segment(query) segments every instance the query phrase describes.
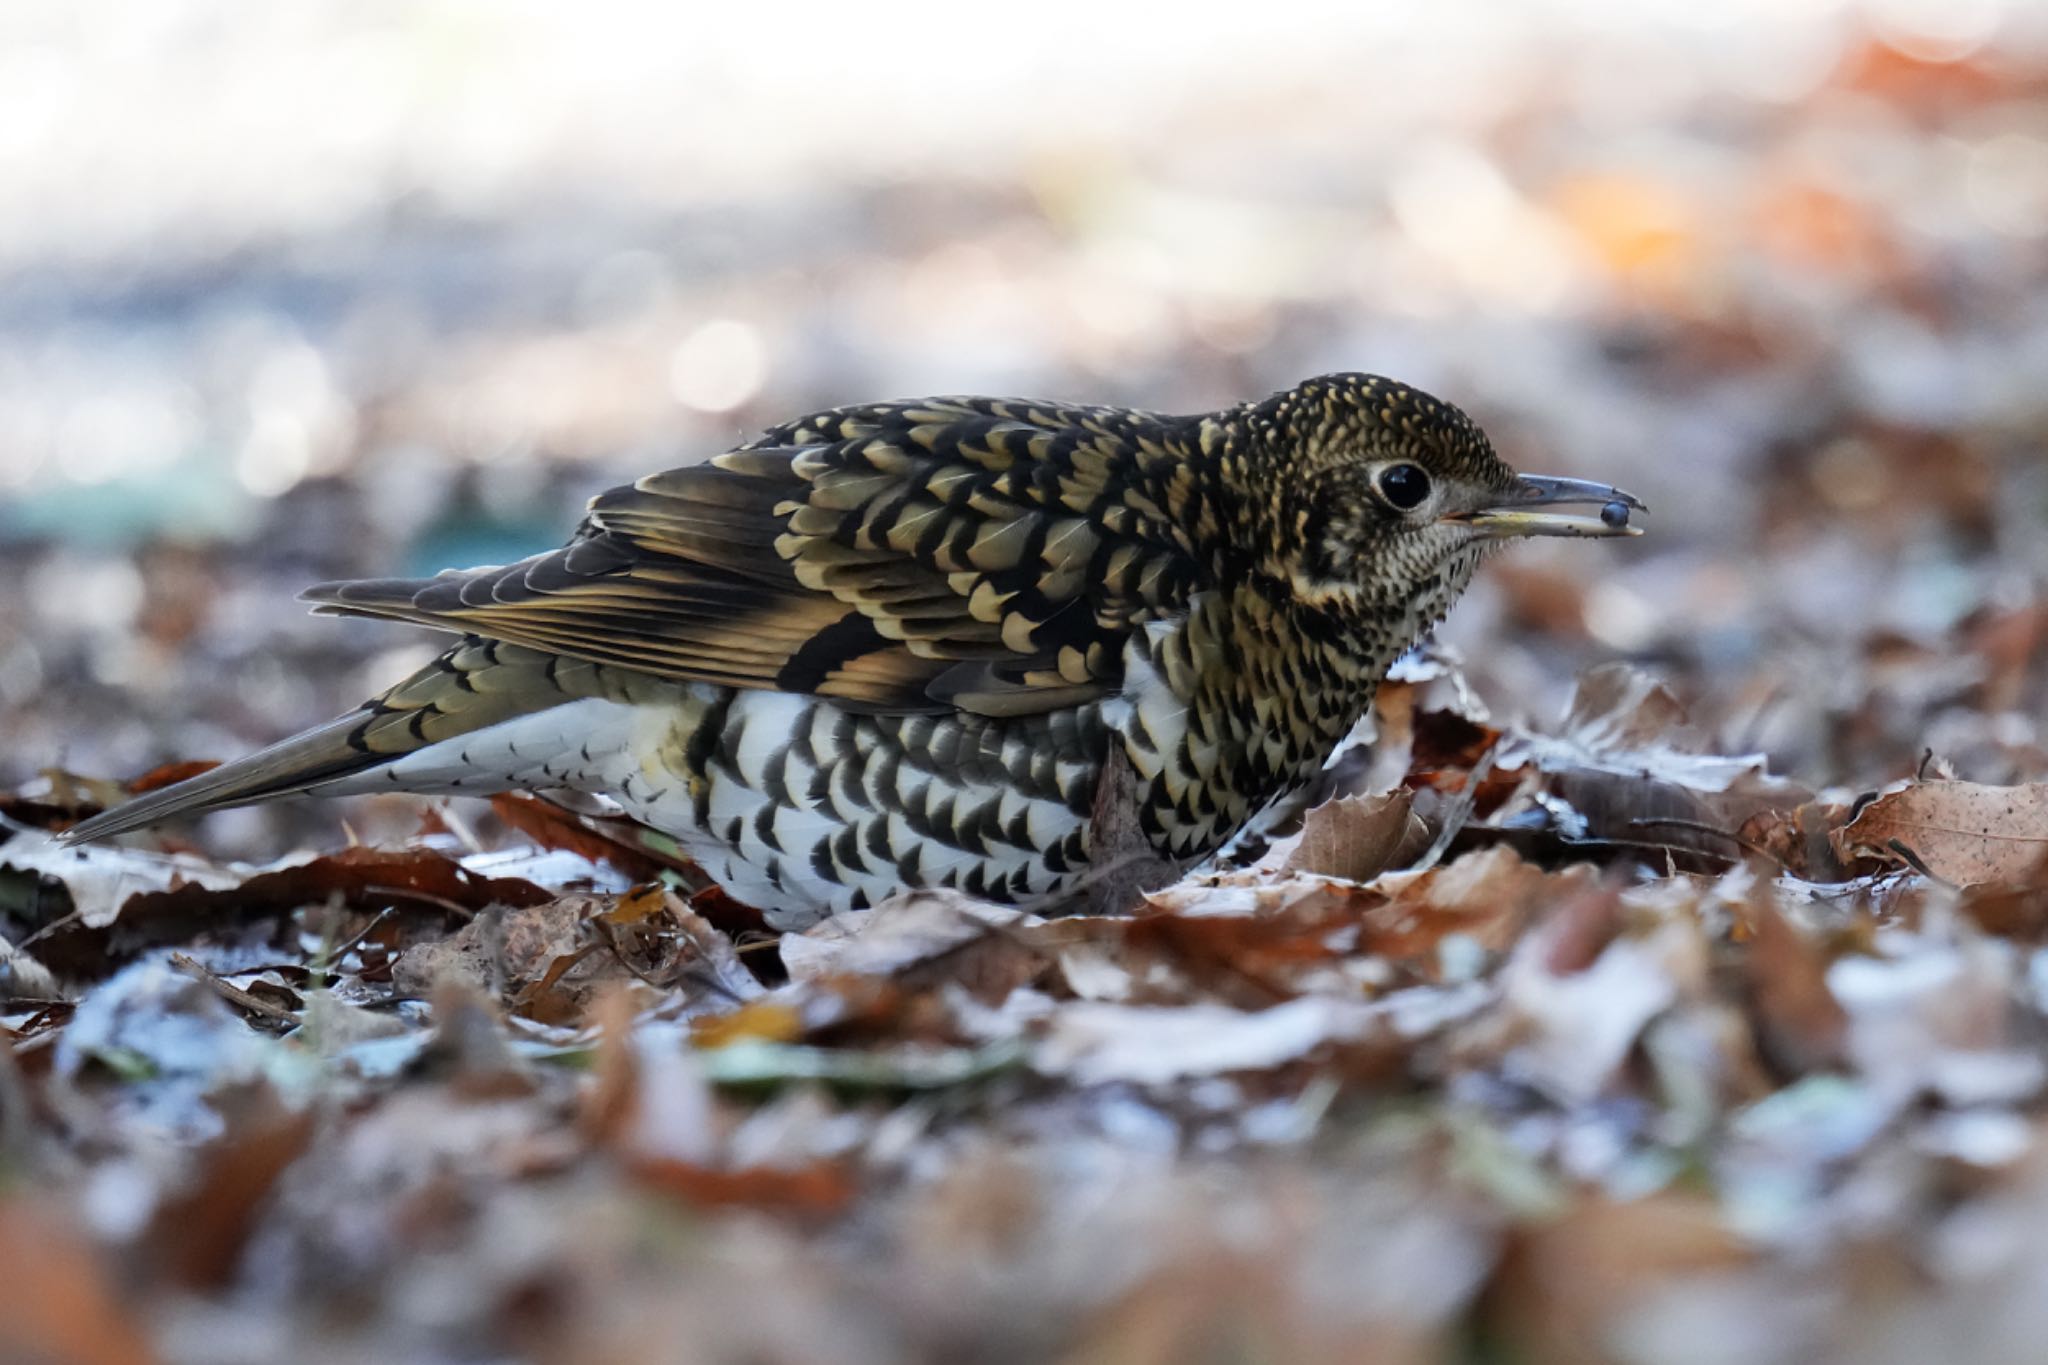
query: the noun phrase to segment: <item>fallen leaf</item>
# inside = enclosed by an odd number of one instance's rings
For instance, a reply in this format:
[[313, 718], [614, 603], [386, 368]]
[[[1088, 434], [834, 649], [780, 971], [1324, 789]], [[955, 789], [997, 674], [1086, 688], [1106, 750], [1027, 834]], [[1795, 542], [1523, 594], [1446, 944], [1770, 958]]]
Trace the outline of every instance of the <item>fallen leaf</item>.
[[1628, 1202], [1588, 1196], [1563, 1216], [1516, 1229], [1481, 1309], [1497, 1340], [1516, 1344], [1515, 1358], [1536, 1365], [1588, 1365], [1620, 1359], [1611, 1348], [1618, 1320], [1659, 1284], [1745, 1265], [1753, 1255], [1725, 1225], [1712, 1198], [1673, 1192]]
[[297, 855], [266, 865], [219, 864], [187, 854], [166, 854], [102, 845], [66, 849], [40, 833], [23, 833], [0, 846], [0, 866], [32, 869], [61, 881], [72, 896], [76, 915], [38, 935], [36, 957], [61, 976], [99, 977], [154, 944], [187, 940], [230, 921], [331, 902], [347, 907], [377, 910], [398, 903], [466, 916], [493, 904], [528, 906], [552, 900], [553, 892], [520, 878], [483, 876], [435, 850], [353, 847], [323, 856]]
[[2048, 784], [2001, 787], [1958, 781], [1920, 782], [1881, 796], [1864, 807], [1855, 820], [1832, 836], [1833, 847], [1845, 861], [1864, 854], [1913, 864], [1957, 887], [2025, 880], [2048, 852]]
[[432, 1002], [434, 1025], [432, 1039], [420, 1055], [420, 1069], [445, 1079], [452, 1094], [475, 1102], [522, 1098], [534, 1092], [538, 1082], [531, 1069], [510, 1045], [504, 1024], [492, 1001], [469, 984], [452, 978], [437, 983]]
[[1283, 875], [1317, 875], [1364, 883], [1386, 868], [1406, 837], [1413, 797], [1406, 789], [1378, 795], [1339, 798], [1316, 807], [1308, 813], [1297, 845], [1282, 867]]
[[58, 1211], [20, 1193], [0, 1202], [0, 1325], [0, 1359], [12, 1365], [148, 1365], [157, 1358], [123, 1295], [117, 1293], [94, 1251], [82, 1235], [75, 1210]]
[[1034, 916], [943, 890], [918, 890], [892, 896], [871, 909], [834, 915], [800, 934], [786, 934], [780, 942], [781, 957], [793, 981], [817, 980], [831, 975], [889, 976], [964, 947], [995, 932], [1040, 923]]
[[1845, 863], [1836, 850], [1831, 838], [1849, 818], [1849, 806], [1839, 802], [1813, 800], [1789, 810], [1769, 809], [1750, 816], [1736, 832], [1743, 846], [1765, 854], [1795, 877], [1818, 882], [1838, 882], [1877, 870], [1878, 864], [1867, 858]]
[[802, 1038], [806, 1030], [802, 1012], [787, 1000], [770, 998], [755, 1001], [728, 1013], [705, 1016], [693, 1022], [692, 1039], [699, 1048], [714, 1049], [749, 1040], [782, 1043], [794, 1042]]
[[1958, 898], [1957, 908], [1987, 933], [2018, 942], [2036, 944], [2048, 941], [2048, 859], [2016, 882], [1965, 887]]
[[1564, 1104], [1589, 1103], [1619, 1086], [1624, 1067], [1648, 1023], [1698, 987], [1706, 975], [1706, 952], [1696, 923], [1688, 918], [1670, 917], [1645, 935], [1615, 937], [1590, 964], [1560, 975], [1551, 964], [1568, 954], [1560, 949], [1560, 938], [1580, 931], [1569, 916], [1545, 922], [1520, 941], [1499, 977], [1502, 1000], [1516, 1043], [1506, 1060], [1508, 1073]]
[[1494, 847], [1465, 854], [1451, 862], [1416, 873], [1403, 872], [1383, 875], [1374, 887], [1388, 896], [1385, 904], [1364, 910], [1361, 948], [1380, 957], [1415, 966], [1425, 977], [1437, 974], [1434, 959], [1446, 939], [1459, 934], [1486, 952], [1504, 952], [1516, 943], [1540, 906], [1574, 898], [1594, 884], [1597, 873], [1587, 864], [1553, 874], [1523, 860], [1509, 848]]
[[658, 882], [651, 881], [639, 884], [616, 897], [612, 906], [601, 913], [603, 918], [612, 923], [622, 925], [642, 922], [664, 910], [668, 906], [669, 894], [665, 886]]
[[163, 764], [126, 783], [128, 795], [138, 795], [163, 788], [210, 771], [219, 765], [219, 760], [188, 760]]
[[1122, 1081], [1140, 1084], [1161, 1084], [1189, 1077], [1271, 1069], [1300, 1059], [1328, 1043], [1360, 1041], [1389, 1030], [1382, 1012], [1364, 1002], [1310, 996], [1253, 1012], [1216, 1005], [1161, 1007], [1074, 1001], [1058, 1012], [1032, 1057], [1033, 1070], [1085, 1085]]
[[260, 1205], [270, 1196], [282, 1174], [306, 1151], [314, 1135], [315, 1119], [312, 1111], [286, 1109], [266, 1087], [246, 1097], [229, 1120], [227, 1133], [200, 1153], [198, 1176], [188, 1189], [159, 1206], [145, 1235], [145, 1251], [173, 1283], [192, 1290], [219, 1290], [228, 1284], [254, 1229]]
[[195, 855], [157, 852], [116, 845], [66, 845], [41, 832], [19, 832], [0, 845], [0, 865], [61, 881], [83, 926], [97, 930], [112, 923], [132, 897], [189, 889], [234, 892], [258, 871], [253, 866], [215, 863]]
[[1765, 1057], [1781, 1072], [1792, 1077], [1841, 1064], [1849, 1024], [1846, 1013], [1827, 986], [1827, 961], [1818, 948], [1779, 911], [1771, 885], [1760, 881], [1746, 908], [1744, 921], [1749, 933], [1742, 960], [1750, 1007], [1755, 1017], [1757, 1037]]
[[1357, 945], [1361, 907], [1381, 905], [1383, 896], [1355, 885], [1311, 876], [1251, 887], [1171, 889], [1148, 898], [1149, 912], [1133, 919], [1059, 920], [1027, 933], [1028, 942], [1059, 956], [1062, 977], [1074, 994], [1091, 999], [1213, 1000], [1242, 1009], [1258, 1009], [1340, 981], [1344, 952]]
[[626, 1161], [627, 1170], [642, 1185], [704, 1208], [740, 1208], [775, 1214], [820, 1217], [838, 1213], [858, 1191], [843, 1164], [819, 1162], [796, 1168], [760, 1167], [724, 1170], [670, 1158], [634, 1156]]
[[521, 793], [500, 793], [489, 798], [492, 811], [509, 827], [544, 847], [573, 853], [592, 862], [608, 863], [628, 876], [642, 882], [654, 880], [671, 865], [634, 841], [626, 828], [628, 821], [570, 810], [557, 803]]
[[1700, 793], [1745, 793], [1758, 799], [1768, 794], [1787, 807], [1805, 798], [1807, 792], [1796, 784], [1769, 775], [1762, 754], [1728, 756], [1713, 752], [1709, 742], [1690, 725], [1683, 705], [1658, 678], [1625, 664], [1606, 664], [1582, 675], [1559, 735], [1514, 735], [1496, 762], [1505, 769], [1532, 762], [1547, 772], [1568, 772], [1581, 769], [1655, 780]]

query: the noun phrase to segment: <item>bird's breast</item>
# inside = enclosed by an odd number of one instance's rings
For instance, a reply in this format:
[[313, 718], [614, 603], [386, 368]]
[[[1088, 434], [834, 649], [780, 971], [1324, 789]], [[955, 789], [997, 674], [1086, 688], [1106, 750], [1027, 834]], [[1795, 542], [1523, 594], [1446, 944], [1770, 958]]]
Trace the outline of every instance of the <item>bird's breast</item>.
[[1234, 596], [1219, 593], [1200, 596], [1185, 615], [1144, 625], [1127, 644], [1123, 691], [1103, 712], [1122, 740], [1143, 786], [1141, 825], [1161, 855], [1183, 861], [1204, 857], [1225, 845], [1263, 810], [1313, 777], [1371, 703], [1373, 684], [1300, 639], [1280, 616]]

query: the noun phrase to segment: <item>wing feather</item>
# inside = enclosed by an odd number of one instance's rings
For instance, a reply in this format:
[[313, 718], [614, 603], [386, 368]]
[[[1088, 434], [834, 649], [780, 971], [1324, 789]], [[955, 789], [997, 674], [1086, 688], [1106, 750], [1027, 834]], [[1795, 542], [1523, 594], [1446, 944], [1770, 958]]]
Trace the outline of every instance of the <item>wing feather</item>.
[[990, 400], [943, 400], [839, 410], [802, 419], [704, 465], [667, 470], [599, 496], [567, 546], [513, 564], [410, 580], [366, 580], [318, 585], [304, 595], [322, 611], [405, 620], [677, 679], [804, 692], [885, 711], [967, 709], [1005, 716], [1073, 705], [1119, 684], [1123, 642], [1138, 621], [1183, 608], [1196, 576], [1185, 533], [1165, 521], [1152, 497], [1121, 498], [1119, 482], [1176, 457], [1171, 419]]

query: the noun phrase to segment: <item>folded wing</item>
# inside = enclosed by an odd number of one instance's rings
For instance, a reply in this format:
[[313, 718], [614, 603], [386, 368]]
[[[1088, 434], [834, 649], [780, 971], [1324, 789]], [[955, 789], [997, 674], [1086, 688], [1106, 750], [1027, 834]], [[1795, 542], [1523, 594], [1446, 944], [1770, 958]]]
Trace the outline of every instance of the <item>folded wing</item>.
[[667, 471], [599, 496], [568, 546], [506, 566], [419, 579], [326, 583], [305, 594], [322, 610], [406, 620], [670, 678], [808, 693], [873, 710], [966, 710], [999, 716], [1049, 710], [1097, 697], [1120, 683], [1123, 643], [1137, 622], [1184, 607], [1195, 576], [1184, 534], [1145, 493], [1145, 470], [1172, 461], [1170, 420], [989, 400], [949, 400], [839, 410], [793, 423], [705, 465]]

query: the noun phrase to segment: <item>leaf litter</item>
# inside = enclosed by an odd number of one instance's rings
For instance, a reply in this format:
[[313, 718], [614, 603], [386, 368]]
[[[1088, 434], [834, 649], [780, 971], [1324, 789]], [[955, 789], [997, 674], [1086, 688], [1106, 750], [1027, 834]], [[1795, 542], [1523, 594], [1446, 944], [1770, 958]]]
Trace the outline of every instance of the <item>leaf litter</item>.
[[[1971, 1210], [2036, 1195], [2047, 976], [2033, 790], [1922, 780], [1861, 803], [1819, 801], [1751, 757], [1717, 757], [1653, 679], [1611, 667], [1592, 674], [1555, 730], [1411, 712], [1403, 744], [1411, 765], [1391, 791], [1334, 796], [1249, 866], [1212, 870], [1143, 896], [1128, 915], [1045, 918], [944, 893], [912, 893], [778, 940], [698, 914], [687, 868], [625, 855], [584, 816], [508, 821], [491, 847], [459, 848], [431, 820], [414, 843], [242, 866], [138, 846], [61, 851], [29, 825], [0, 846], [0, 871], [40, 889], [9, 912], [8, 1147], [44, 1188], [0, 1198], [0, 1217], [48, 1220], [53, 1188], [73, 1202], [72, 1295], [140, 1285], [75, 1359], [110, 1359], [151, 1332], [173, 1358], [196, 1358], [201, 1325], [235, 1316], [248, 1344], [322, 1324], [359, 1348], [508, 1351], [602, 1360], [601, 1342], [648, 1342], [766, 1274], [796, 1305], [692, 1333], [693, 1349], [780, 1342], [798, 1359], [943, 1358], [955, 1350], [1113, 1351], [1160, 1313], [1336, 1360], [1357, 1349], [1433, 1360], [1475, 1334], [1523, 1341], [1533, 1360], [1666, 1358], [1671, 1317], [1757, 1296], [1786, 1274], [1829, 1302], [1771, 1318], [1818, 1342], [1866, 1310], [1850, 1268], [1880, 1231], [1921, 1273]], [[1770, 819], [1834, 851], [1828, 871], [1769, 855]], [[1469, 788], [1455, 853], [1427, 860], [1452, 807], [1420, 796]], [[560, 889], [492, 872], [546, 853]], [[1685, 809], [1677, 829], [1626, 813]]]

